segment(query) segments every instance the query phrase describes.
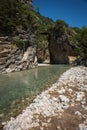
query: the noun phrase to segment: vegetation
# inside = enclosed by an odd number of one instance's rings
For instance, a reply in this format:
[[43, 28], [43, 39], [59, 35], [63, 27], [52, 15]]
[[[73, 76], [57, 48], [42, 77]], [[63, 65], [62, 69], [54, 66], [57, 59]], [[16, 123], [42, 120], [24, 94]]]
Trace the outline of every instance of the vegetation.
[[49, 28], [49, 24], [48, 26], [49, 21], [52, 21], [49, 23], [53, 23], [51, 22], [53, 21], [48, 18], [44, 18], [46, 17], [41, 16], [39, 12], [35, 12], [30, 6], [25, 3], [26, 4], [22, 4], [19, 0], [0, 0], [0, 31], [4, 31], [4, 32], [6, 31], [8, 33], [12, 33], [12, 32], [16, 27], [17, 25], [21, 25], [25, 28], [27, 29], [28, 28], [32, 26], [32, 27], [35, 31], [37, 28], [37, 31], [45, 28], [45, 29]]
[[80, 45], [80, 49], [81, 55], [83, 58], [87, 59], [87, 27], [83, 27], [81, 32]]
[[18, 24], [18, 18], [17, 13], [18, 13], [20, 8], [20, 4], [18, 0], [7, 0], [9, 1], [5, 0], [0, 0], [0, 31], [7, 32], [7, 33], [11, 33], [16, 25]]
[[74, 42], [78, 47], [77, 52], [78, 50], [78, 55], [81, 57], [86, 59], [87, 57], [87, 27], [83, 27], [82, 29], [75, 27], [76, 28], [72, 28], [74, 29], [76, 33], [72, 38], [72, 39]]
[[[75, 48], [75, 53], [80, 56], [86, 59], [87, 57], [87, 27], [83, 27], [82, 29], [78, 28], [79, 27], [70, 28], [66, 22], [62, 20], [58, 20], [54, 23], [52, 19], [41, 16], [39, 12], [39, 8], [36, 9], [36, 11], [31, 7], [25, 3], [21, 3], [20, 0], [0, 0], [0, 33], [5, 33], [3, 34], [9, 35], [13, 34], [14, 31], [16, 35], [16, 31], [18, 27], [18, 26], [22, 26], [22, 28], [28, 32], [29, 29], [31, 31], [29, 35], [33, 34], [36, 36], [36, 40], [35, 43], [39, 48], [43, 48], [43, 50], [48, 47], [48, 41], [47, 43], [48, 35], [46, 34], [52, 33], [52, 29], [55, 33], [55, 37], [61, 37], [62, 34], [68, 34], [69, 36], [69, 40], [77, 46], [76, 50]], [[26, 41], [26, 42], [22, 39], [21, 38], [17, 38], [15, 42], [16, 42], [16, 44], [19, 48], [23, 48], [29, 45], [29, 41]], [[30, 37], [29, 38], [30, 40]]]
[[55, 33], [57, 36], [58, 37], [60, 37], [63, 33], [64, 35], [64, 33], [66, 29], [67, 27], [68, 29], [68, 25], [65, 21], [61, 20], [57, 20], [55, 24], [55, 29], [54, 27]]

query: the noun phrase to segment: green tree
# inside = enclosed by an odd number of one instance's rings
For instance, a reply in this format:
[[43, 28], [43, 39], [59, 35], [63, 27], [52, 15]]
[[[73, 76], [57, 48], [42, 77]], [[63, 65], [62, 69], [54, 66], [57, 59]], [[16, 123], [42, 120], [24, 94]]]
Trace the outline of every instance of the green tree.
[[63, 33], [64, 35], [64, 33], [66, 29], [67, 27], [68, 29], [68, 25], [65, 21], [61, 20], [57, 20], [55, 24], [55, 27], [54, 28], [56, 37], [60, 37]]
[[2, 31], [6, 32], [11, 33], [11, 32], [18, 22], [17, 14], [20, 6], [20, 2], [17, 0], [0, 0], [0, 31]]
[[83, 27], [82, 30], [81, 35], [80, 46], [80, 51], [81, 49], [80, 53], [81, 51], [81, 55], [83, 58], [87, 58], [87, 27]]

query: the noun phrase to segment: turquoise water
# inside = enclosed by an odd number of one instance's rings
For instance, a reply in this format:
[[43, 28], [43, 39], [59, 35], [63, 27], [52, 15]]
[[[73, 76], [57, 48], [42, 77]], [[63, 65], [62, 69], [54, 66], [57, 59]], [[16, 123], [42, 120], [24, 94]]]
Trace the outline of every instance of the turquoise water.
[[[12, 113], [16, 113], [17, 110], [23, 109], [24, 105], [27, 105], [32, 98], [33, 97], [39, 93], [47, 88], [49, 84], [50, 84], [56, 81], [63, 72], [69, 68], [69, 66], [65, 65], [49, 65], [51, 66], [40, 67], [26, 71], [19, 72], [7, 74], [5, 75], [0, 75], [0, 118], [1, 120], [5, 120], [5, 116], [9, 115], [10, 116], [15, 115]], [[27, 104], [25, 103], [26, 101], [27, 103]]]

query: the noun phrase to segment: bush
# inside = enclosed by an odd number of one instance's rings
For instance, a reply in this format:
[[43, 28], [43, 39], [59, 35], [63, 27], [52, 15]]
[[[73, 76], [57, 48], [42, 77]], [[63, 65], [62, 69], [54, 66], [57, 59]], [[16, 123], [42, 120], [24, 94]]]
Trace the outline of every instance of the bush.
[[65, 21], [61, 20], [57, 20], [55, 24], [54, 30], [55, 32], [55, 36], [58, 37], [60, 37], [63, 33], [64, 35], [64, 33], [66, 29], [67, 27], [68, 29], [68, 25]]
[[14, 45], [15, 43], [16, 45], [19, 49], [23, 49], [25, 44], [24, 43], [23, 39], [18, 38], [14, 38], [13, 41]]
[[20, 4], [21, 3], [17, 0], [0, 0], [0, 31], [2, 31], [7, 32], [11, 34], [11, 32], [12, 32], [14, 27], [17, 25], [18, 21], [17, 14], [19, 10]]
[[80, 49], [81, 55], [82, 57], [87, 59], [87, 27], [83, 27], [82, 29], [81, 36], [80, 45]]

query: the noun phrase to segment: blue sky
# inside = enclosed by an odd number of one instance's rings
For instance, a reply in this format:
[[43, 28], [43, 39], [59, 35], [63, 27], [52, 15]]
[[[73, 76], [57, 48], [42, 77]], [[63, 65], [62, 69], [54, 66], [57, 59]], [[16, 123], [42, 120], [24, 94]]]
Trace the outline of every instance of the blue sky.
[[55, 21], [58, 19], [64, 20], [66, 22], [71, 26], [74, 27], [80, 27], [87, 26], [87, 0], [34, 0], [34, 6], [38, 6], [39, 8], [39, 12], [44, 16], [51, 18]]

